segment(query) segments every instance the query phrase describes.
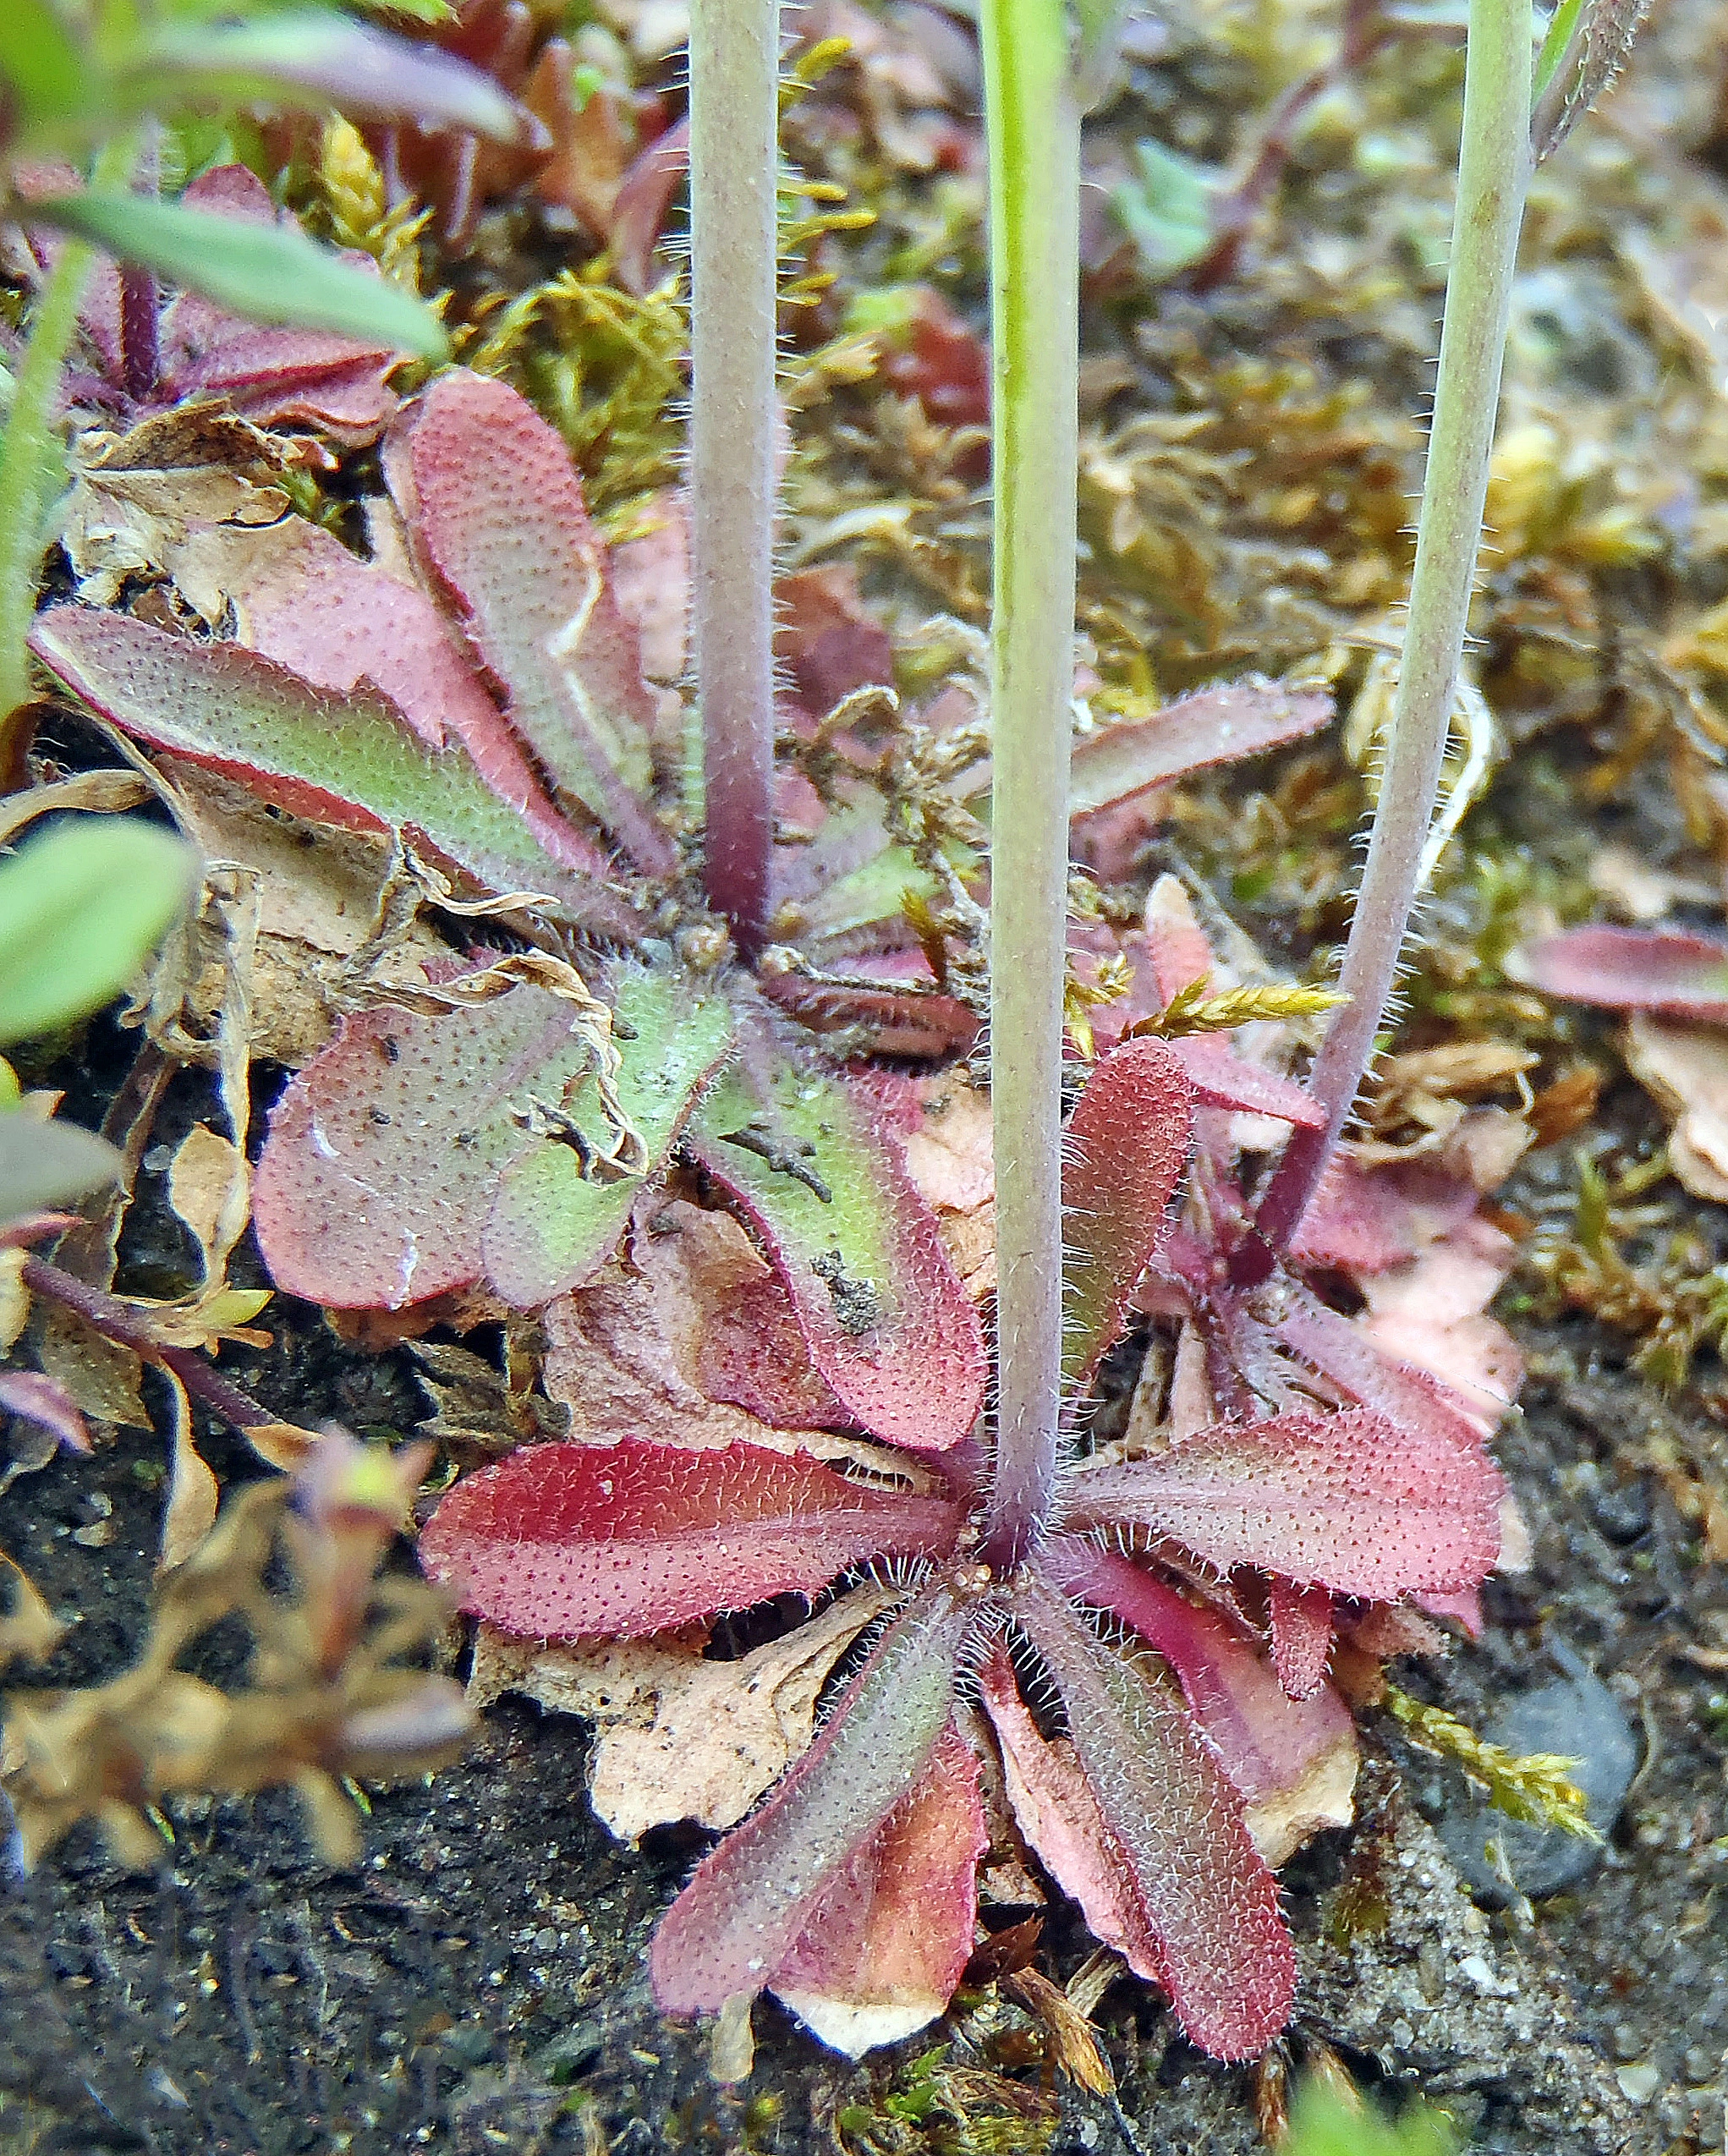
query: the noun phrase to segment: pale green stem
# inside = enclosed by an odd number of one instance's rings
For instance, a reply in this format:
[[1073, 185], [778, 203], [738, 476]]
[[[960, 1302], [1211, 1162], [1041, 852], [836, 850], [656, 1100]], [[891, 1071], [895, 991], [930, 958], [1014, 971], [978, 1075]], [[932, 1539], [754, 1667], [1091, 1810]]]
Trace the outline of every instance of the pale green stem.
[[[62, 244], [54, 264], [39, 287], [24, 348], [15, 375], [13, 400], [0, 442], [0, 776], [11, 766], [14, 727], [32, 694], [27, 639], [32, 623], [44, 540], [41, 484], [54, 436], [62, 375], [78, 328], [80, 301], [95, 255], [89, 244], [70, 239]], [[110, 188], [124, 181], [134, 146], [129, 136], [104, 149], [91, 175], [94, 185]]]
[[1312, 1073], [1309, 1087], [1328, 1114], [1324, 1129], [1295, 1133], [1273, 1176], [1257, 1216], [1258, 1240], [1242, 1254], [1237, 1278], [1263, 1277], [1271, 1254], [1287, 1246], [1319, 1185], [1352, 1107], [1393, 990], [1433, 812], [1455, 699], [1478, 553], [1519, 232], [1530, 172], [1530, 110], [1533, 24], [1531, 0], [1471, 0], [1458, 192], [1434, 413], [1400, 672], [1368, 855], [1338, 986], [1350, 1000], [1336, 1015]]
[[770, 895], [774, 733], [772, 584], [778, 447], [776, 363], [779, 0], [694, 0], [691, 7], [689, 137], [692, 265], [692, 412], [688, 460], [691, 488], [694, 671], [703, 729], [706, 891], [710, 903], [729, 920], [741, 950], [751, 957], [765, 939]]
[[994, 493], [990, 1059], [996, 1196], [999, 1367], [996, 1465], [985, 1555], [1001, 1567], [1015, 1564], [1039, 1539], [1048, 1517], [1056, 1470], [1062, 1347], [1061, 1111], [1076, 532], [1079, 124], [1062, 0], [985, 0], [979, 10], [990, 182]]

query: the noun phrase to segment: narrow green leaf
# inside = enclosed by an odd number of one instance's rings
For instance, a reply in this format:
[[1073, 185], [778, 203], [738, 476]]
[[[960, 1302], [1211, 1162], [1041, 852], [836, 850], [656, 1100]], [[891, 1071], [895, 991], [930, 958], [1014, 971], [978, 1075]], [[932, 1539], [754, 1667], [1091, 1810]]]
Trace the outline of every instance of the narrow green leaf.
[[255, 224], [124, 193], [93, 190], [46, 198], [28, 204], [29, 221], [76, 234], [260, 324], [326, 329], [387, 346], [437, 362], [448, 358], [448, 338], [436, 317], [420, 299], [393, 283], [350, 265], [293, 228]]
[[1561, 0], [1550, 19], [1536, 62], [1533, 83], [1533, 100], [1539, 100], [1552, 83], [1581, 24], [1586, 0]]
[[165, 26], [153, 34], [120, 88], [139, 110], [211, 100], [228, 104], [259, 101], [316, 110], [333, 105], [352, 118], [454, 128], [513, 144], [535, 133], [536, 122], [486, 74], [459, 59], [364, 25], [330, 10], [304, 10], [249, 21], [183, 22]]
[[102, 816], [68, 821], [31, 840], [0, 865], [0, 1043], [52, 1031], [98, 1009], [132, 980], [189, 894], [198, 870], [195, 850], [164, 830], [134, 820]]
[[96, 1135], [70, 1124], [44, 1121], [18, 1108], [0, 1114], [0, 1221], [15, 1220], [25, 1215], [74, 1201], [91, 1190], [116, 1179], [122, 1164], [118, 1151]]

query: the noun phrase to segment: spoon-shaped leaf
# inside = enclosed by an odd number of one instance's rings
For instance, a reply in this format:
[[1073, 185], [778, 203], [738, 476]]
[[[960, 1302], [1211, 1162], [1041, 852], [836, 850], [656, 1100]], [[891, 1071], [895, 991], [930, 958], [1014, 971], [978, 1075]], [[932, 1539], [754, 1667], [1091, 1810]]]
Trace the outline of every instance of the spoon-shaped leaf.
[[1644, 1010], [1713, 1023], [1728, 1023], [1728, 945], [1717, 939], [1686, 932], [1599, 924], [1577, 928], [1527, 944], [1515, 956], [1519, 976], [1548, 996], [1616, 1008]]
[[1118, 1048], [1098, 1064], [1066, 1127], [1063, 1138], [1064, 1259], [1067, 1298], [1064, 1363], [1070, 1383], [1083, 1383], [1120, 1331], [1134, 1286], [1163, 1238], [1166, 1210], [1186, 1163], [1192, 1138], [1193, 1082], [1172, 1050], [1160, 1041], [1143, 1039]]
[[956, 1660], [975, 1609], [940, 1583], [922, 1594], [886, 1633], [852, 1681], [815, 1744], [760, 1809], [704, 1860], [662, 1922], [650, 1948], [650, 1967], [656, 1996], [672, 2013], [716, 2012], [732, 2000], [754, 1996], [790, 1967], [823, 1895], [917, 1785], [951, 1720]]
[[[538, 1308], [591, 1277], [616, 1244], [642, 1186], [640, 1177], [584, 1173], [582, 1155], [562, 1132], [535, 1138], [505, 1170], [482, 1239], [486, 1276], [498, 1293], [518, 1308]], [[735, 1023], [732, 1007], [723, 995], [699, 992], [672, 972], [632, 965], [620, 968], [612, 982], [620, 1065], [616, 1081], [618, 1102], [645, 1144], [646, 1173], [661, 1169], [701, 1089], [730, 1049]]]
[[579, 478], [562, 439], [509, 384], [456, 370], [437, 379], [386, 444], [385, 470], [426, 583], [448, 598], [478, 655], [506, 697], [508, 719], [546, 773], [614, 832], [644, 872], [668, 876], [677, 869], [676, 848], [645, 804], [652, 776], [649, 748], [656, 711], [642, 676], [639, 639], [612, 595], [607, 552], [587, 513]]
[[[318, 689], [293, 672], [233, 645], [198, 643], [116, 613], [62, 606], [38, 617], [30, 646], [65, 687], [129, 734], [235, 776], [262, 798], [310, 818], [348, 830], [416, 833], [434, 850], [495, 891], [530, 890], [551, 895], [572, 917], [613, 933], [628, 932], [632, 918], [621, 899], [551, 855], [513, 808], [492, 792], [464, 753], [427, 751], [385, 699], [362, 688], [345, 696]], [[578, 859], [589, 861], [592, 850], [579, 842]]]
[[1456, 1588], [1481, 1580], [1500, 1550], [1500, 1475], [1478, 1444], [1438, 1428], [1405, 1429], [1370, 1409], [1332, 1413], [1294, 1412], [1258, 1422], [1221, 1424], [1180, 1438], [1152, 1456], [1075, 1473], [1064, 1489], [1068, 1522], [1142, 1526], [1169, 1537], [1221, 1572], [1242, 1564], [1365, 1599], [1391, 1600], [1409, 1591]]
[[952, 1996], [973, 1950], [977, 1906], [976, 1863], [988, 1846], [979, 1758], [951, 1725], [939, 1740], [919, 1781], [817, 1897], [804, 1929], [780, 1967], [772, 1989], [826, 2044], [855, 2059], [876, 2046], [902, 2040], [937, 2017]]
[[1276, 1884], [1248, 1837], [1237, 1796], [1180, 1707], [1160, 1693], [1142, 1670], [1100, 1639], [1065, 1598], [1031, 1572], [1015, 1590], [1011, 1605], [1055, 1684], [1064, 1707], [1073, 1750], [1107, 1832], [1117, 1894], [1145, 1955], [1168, 1988], [1177, 2018], [1192, 2041], [1221, 2059], [1248, 2059], [1270, 2042], [1288, 2021], [1295, 1986], [1295, 1956], [1279, 1912]]
[[787, 1291], [815, 1368], [845, 1407], [872, 1433], [891, 1442], [931, 1451], [954, 1446], [968, 1435], [982, 1405], [985, 1370], [982, 1336], [974, 1309], [944, 1252], [934, 1218], [908, 1177], [895, 1147], [864, 1103], [840, 1080], [816, 1069], [776, 1064], [755, 1090], [741, 1071], [730, 1073], [705, 1097], [683, 1142], [707, 1172], [731, 1196]]
[[515, 1632], [548, 1638], [636, 1637], [787, 1592], [816, 1593], [853, 1561], [879, 1555], [936, 1555], [952, 1547], [961, 1517], [950, 1500], [853, 1482], [805, 1454], [787, 1455], [744, 1444], [710, 1450], [683, 1450], [630, 1440], [606, 1447], [563, 1442], [532, 1446], [455, 1484], [420, 1538], [420, 1559], [431, 1576], [453, 1585], [464, 1607]]
[[517, 1117], [535, 1097], [557, 1102], [589, 1067], [590, 1048], [573, 1034], [570, 1007], [544, 990], [525, 985], [477, 1007], [425, 1016], [403, 1010], [368, 1011], [347, 1019], [327, 1047], [292, 1081], [277, 1104], [255, 1183], [254, 1211], [261, 1254], [279, 1287], [332, 1308], [396, 1309], [475, 1282], [483, 1271], [482, 1237], [501, 1170], [530, 1143]]

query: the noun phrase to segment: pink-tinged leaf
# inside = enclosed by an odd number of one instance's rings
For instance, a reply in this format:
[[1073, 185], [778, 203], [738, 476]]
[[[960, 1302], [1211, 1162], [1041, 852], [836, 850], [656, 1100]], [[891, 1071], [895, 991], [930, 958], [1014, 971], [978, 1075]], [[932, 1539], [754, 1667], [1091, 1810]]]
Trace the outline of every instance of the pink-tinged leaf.
[[379, 1009], [348, 1018], [327, 1047], [291, 1082], [275, 1107], [254, 1186], [254, 1218], [262, 1257], [278, 1287], [330, 1308], [395, 1309], [472, 1283], [482, 1274], [482, 1236], [502, 1167], [531, 1143], [514, 1116], [533, 1094], [557, 1103], [590, 1063], [587, 1043], [572, 1032], [570, 1007], [542, 990], [521, 986], [482, 1006], [431, 1016]]
[[606, 854], [592, 838], [574, 828], [549, 800], [498, 708], [477, 680], [436, 609], [423, 593], [356, 557], [331, 535], [297, 517], [276, 528], [266, 574], [258, 574], [255, 540], [244, 557], [250, 575], [221, 576], [224, 538], [248, 548], [246, 528], [220, 527], [196, 535], [190, 543], [196, 567], [217, 570], [220, 590], [232, 595], [234, 639], [321, 688], [350, 694], [368, 684], [381, 690], [428, 749], [442, 749], [453, 732], [492, 793], [516, 813], [546, 853], [567, 868], [602, 883], [610, 870]]
[[979, 1319], [944, 1251], [935, 1221], [907, 1176], [897, 1147], [865, 1100], [827, 1074], [777, 1063], [757, 1093], [740, 1071], [727, 1075], [702, 1101], [684, 1143], [736, 1206], [786, 1287], [815, 1369], [863, 1427], [887, 1441], [924, 1450], [946, 1449], [968, 1436], [982, 1407], [986, 1363]]
[[1474, 1212], [1405, 1265], [1365, 1278], [1363, 1286], [1369, 1308], [1357, 1321], [1379, 1353], [1444, 1384], [1462, 1402], [1484, 1437], [1496, 1429], [1519, 1387], [1524, 1365], [1517, 1345], [1486, 1308], [1517, 1259], [1517, 1247], [1504, 1232]]
[[1385, 1272], [1415, 1254], [1422, 1234], [1416, 1207], [1385, 1176], [1371, 1173], [1345, 1151], [1336, 1154], [1292, 1241], [1291, 1255], [1301, 1265], [1340, 1270], [1353, 1277]]
[[71, 1396], [55, 1379], [38, 1372], [0, 1370], [0, 1413], [14, 1415], [47, 1431], [65, 1450], [88, 1454], [94, 1450], [82, 1413]]
[[683, 119], [639, 153], [625, 173], [614, 202], [611, 244], [617, 277], [623, 288], [639, 297], [647, 294], [656, 280], [653, 254], [671, 205], [683, 181], [688, 165], [688, 122]]
[[893, 649], [885, 628], [864, 604], [854, 564], [831, 562], [779, 576], [775, 584], [776, 661], [787, 669], [797, 699], [813, 719], [823, 718], [848, 695], [869, 683], [890, 683], [893, 678]]
[[1545, 994], [1569, 1000], [1720, 1023], [1728, 1023], [1728, 946], [1716, 939], [1677, 931], [1598, 925], [1576, 929], [1526, 945], [1515, 957], [1519, 976]]
[[1288, 1696], [1244, 1626], [1213, 1605], [1191, 1600], [1142, 1564], [1072, 1536], [1053, 1537], [1040, 1561], [1066, 1592], [1120, 1617], [1164, 1656], [1225, 1772], [1247, 1802], [1246, 1824], [1264, 1859], [1275, 1867], [1318, 1830], [1349, 1822], [1358, 1755], [1352, 1720], [1344, 1702], [1328, 1684], [1300, 1701]]
[[1147, 963], [1157, 994], [1157, 1009], [1169, 1005], [1182, 990], [1210, 978], [1215, 962], [1209, 938], [1198, 922], [1188, 891], [1177, 877], [1166, 873], [1155, 881], [1146, 901], [1144, 932]]
[[1067, 1300], [1066, 1371], [1072, 1383], [1084, 1383], [1121, 1330], [1134, 1286], [1163, 1238], [1166, 1210], [1186, 1165], [1193, 1134], [1193, 1086], [1184, 1067], [1165, 1043], [1147, 1040], [1125, 1044], [1097, 1064], [1065, 1128], [1063, 1152]]
[[[260, 326], [233, 315], [196, 294], [182, 293], [164, 310], [160, 327], [160, 401], [165, 405], [200, 398], [219, 398], [233, 411], [262, 426], [315, 425], [346, 447], [359, 447], [375, 441], [399, 404], [386, 378], [404, 355], [392, 348], [335, 332]], [[262, 182], [244, 166], [216, 167], [191, 181], [181, 199], [187, 206], [250, 222], [275, 223], [280, 214]], [[118, 372], [118, 278], [110, 288], [100, 272], [85, 309], [105, 314], [110, 372]], [[365, 272], [379, 273], [370, 256], [346, 250], [342, 259]]]
[[385, 445], [385, 472], [427, 581], [445, 595], [506, 699], [508, 720], [555, 784], [570, 793], [615, 834], [644, 872], [670, 876], [678, 865], [675, 847], [645, 804], [653, 779], [650, 750], [656, 710], [641, 671], [639, 639], [612, 593], [606, 548], [587, 513], [579, 480], [562, 440], [508, 384], [458, 370], [439, 376]]
[[[640, 1175], [584, 1171], [584, 1155], [562, 1131], [535, 1138], [505, 1168], [485, 1229], [482, 1244], [486, 1276], [501, 1297], [519, 1308], [538, 1308], [591, 1278], [618, 1242], [641, 1187]], [[642, 1172], [653, 1175], [662, 1167], [696, 1098], [732, 1045], [735, 1018], [725, 995], [704, 991], [672, 970], [623, 964], [614, 972], [612, 986], [619, 1062], [615, 1083], [618, 1104], [643, 1142]], [[592, 1088], [563, 1102], [551, 1095], [561, 1114], [585, 1108], [588, 1138], [601, 1145], [607, 1136]]]
[[877, 2046], [900, 2041], [936, 2018], [948, 2005], [973, 1950], [977, 1906], [976, 1868], [989, 1841], [980, 1795], [980, 1762], [952, 1725], [941, 1736], [919, 1780], [818, 1896], [804, 1928], [773, 1980], [773, 1992], [829, 2047], [855, 2059]]
[[[797, 1373], [809, 1374], [809, 1353], [777, 1282], [734, 1218], [654, 1193], [646, 1193], [626, 1248], [578, 1294], [557, 1298], [546, 1310], [545, 1385], [550, 1396], [571, 1411], [571, 1435], [603, 1442], [621, 1429], [662, 1445], [700, 1447], [746, 1441], [791, 1451], [759, 1411], [796, 1402], [798, 1411], [787, 1429], [848, 1430], [853, 1419], [813, 1377], [801, 1387]], [[723, 1330], [729, 1313], [743, 1324], [763, 1292], [777, 1298], [785, 1318], [748, 1344]], [[809, 1446], [826, 1458], [857, 1449], [857, 1440]], [[754, 1390], [739, 1377], [738, 1358], [753, 1358]]]
[[809, 1362], [809, 1352], [787, 1292], [772, 1273], [763, 1270], [760, 1277], [739, 1287], [711, 1316], [701, 1344], [699, 1369], [704, 1389], [713, 1401], [735, 1405], [770, 1424], [789, 1429], [835, 1429], [847, 1428], [852, 1418]]
[[37, 617], [30, 647], [67, 688], [131, 736], [239, 779], [260, 797], [300, 815], [348, 830], [378, 832], [396, 826], [495, 891], [531, 890], [552, 897], [572, 918], [612, 934], [628, 935], [634, 917], [615, 893], [549, 854], [461, 751], [428, 752], [387, 701], [365, 690], [344, 697], [315, 688], [293, 672], [237, 645], [195, 642], [115, 613], [61, 606]]
[[1140, 1669], [1100, 1641], [1068, 1602], [1034, 1570], [1016, 1587], [1011, 1605], [1061, 1697], [1074, 1753], [1113, 1849], [1118, 1890], [1187, 2036], [1202, 2049], [1230, 2060], [1253, 2057], [1288, 2021], [1295, 1988], [1295, 1956], [1280, 1914], [1275, 1881], [1255, 1849], [1243, 1819], [1241, 1799], [1200, 1739], [1185, 1711], [1160, 1693]]
[[1264, 751], [1310, 735], [1328, 723], [1334, 710], [1331, 696], [1325, 690], [1294, 691], [1253, 678], [1187, 694], [1149, 717], [1116, 721], [1075, 741], [1072, 761], [1071, 815], [1078, 820], [1099, 813], [1157, 785], [1198, 770]]
[[1294, 1700], [1308, 1700], [1319, 1691], [1325, 1681], [1333, 1638], [1333, 1598], [1326, 1588], [1301, 1586], [1275, 1573], [1269, 1582], [1267, 1613], [1275, 1667], [1284, 1691]]
[[1139, 1525], [1166, 1536], [1221, 1572], [1243, 1564], [1366, 1599], [1390, 1600], [1413, 1590], [1443, 1590], [1473, 1584], [1491, 1569], [1500, 1546], [1500, 1478], [1478, 1440], [1434, 1428], [1403, 1429], [1373, 1410], [1352, 1409], [1333, 1413], [1295, 1412], [1257, 1422], [1219, 1424], [1174, 1442], [1155, 1456], [1075, 1473], [1064, 1487], [1067, 1519], [1105, 1526]]
[[1325, 1111], [1303, 1086], [1235, 1054], [1225, 1035], [1214, 1034], [1181, 1037], [1167, 1044], [1192, 1080], [1196, 1102], [1204, 1105], [1270, 1116], [1297, 1127], [1319, 1128], [1325, 1121]]
[[880, 347], [877, 365], [880, 379], [898, 394], [916, 396], [930, 418], [941, 426], [983, 428], [990, 415], [990, 360], [987, 348], [972, 325], [939, 290], [925, 283], [902, 288], [897, 310], [898, 319], [877, 333]]
[[[880, 1055], [920, 1060], [947, 1058], [968, 1051], [978, 1037], [981, 1024], [976, 1014], [954, 997], [850, 986], [837, 988], [787, 974], [765, 977], [760, 985], [774, 1004], [813, 1033], [822, 1034], [864, 1029], [873, 1051]], [[891, 963], [892, 974], [902, 978], [914, 977], [921, 968], [904, 954], [896, 952]]]
[[1120, 1953], [1134, 1973], [1150, 1983], [1164, 1983], [1156, 1935], [1146, 1922], [1122, 1852], [1115, 1842], [1068, 1741], [1045, 1739], [1022, 1699], [1010, 1658], [998, 1647], [981, 1663], [975, 1674], [984, 1704], [998, 1739], [1009, 1803], [1020, 1832], [1050, 1874], [1080, 1906], [1089, 1929], [1100, 1944]]
[[1354, 1605], [1338, 1611], [1337, 1628], [1341, 1640], [1378, 1661], [1408, 1655], [1443, 1656], [1449, 1649], [1448, 1637], [1442, 1628], [1419, 1614], [1413, 1603]]
[[681, 490], [667, 487], [641, 499], [633, 507], [632, 535], [615, 542], [610, 551], [614, 596], [624, 617], [638, 633], [643, 672], [650, 683], [674, 686], [684, 679], [688, 666], [688, 623], [691, 584], [689, 514], [687, 498]]
[[609, 1447], [563, 1443], [532, 1446], [456, 1484], [420, 1537], [420, 1560], [431, 1577], [453, 1585], [464, 1607], [514, 1632], [543, 1638], [637, 1637], [790, 1591], [815, 1593], [852, 1563], [877, 1555], [932, 1555], [952, 1548], [961, 1518], [946, 1499], [852, 1482], [806, 1454], [786, 1455], [749, 1446], [691, 1452], [628, 1440]]
[[1413, 1599], [1420, 1608], [1434, 1616], [1447, 1619], [1458, 1624], [1473, 1640], [1481, 1638], [1484, 1621], [1479, 1588], [1473, 1586], [1455, 1591], [1418, 1594]]
[[1353, 1400], [1404, 1427], [1457, 1441], [1478, 1444], [1486, 1429], [1465, 1397], [1433, 1374], [1396, 1360], [1376, 1348], [1358, 1322], [1328, 1308], [1307, 1291], [1286, 1280], [1277, 1287], [1268, 1318], [1278, 1341]]
[[814, 1746], [757, 1811], [705, 1858], [663, 1919], [650, 1948], [650, 1969], [656, 1997], [669, 2013], [713, 2012], [771, 1985], [801, 1945], [817, 1902], [894, 1810], [916, 1787], [951, 1721], [955, 1665], [974, 1610], [940, 1583], [925, 1591], [882, 1638], [846, 1691]]

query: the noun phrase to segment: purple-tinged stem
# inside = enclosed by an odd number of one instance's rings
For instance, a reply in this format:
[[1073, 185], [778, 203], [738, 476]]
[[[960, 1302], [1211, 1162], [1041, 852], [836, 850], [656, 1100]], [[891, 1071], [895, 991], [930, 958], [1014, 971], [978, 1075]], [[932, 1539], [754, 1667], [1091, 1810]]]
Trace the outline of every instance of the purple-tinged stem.
[[164, 1343], [156, 1336], [147, 1319], [120, 1298], [80, 1281], [47, 1260], [30, 1256], [24, 1260], [21, 1275], [25, 1287], [69, 1308], [104, 1336], [174, 1373], [188, 1391], [235, 1429], [243, 1432], [266, 1428], [278, 1420], [267, 1409], [215, 1369], [196, 1352]]
[[689, 140], [692, 264], [692, 414], [689, 436], [694, 672], [703, 733], [706, 891], [710, 904], [729, 921], [742, 954], [753, 957], [765, 941], [770, 902], [774, 734], [773, 551], [778, 480], [776, 342], [779, 0], [691, 0]]
[[990, 184], [994, 510], [990, 989], [991, 1101], [996, 1186], [998, 1382], [996, 1467], [983, 1557], [1000, 1572], [1013, 1568], [1041, 1539], [1052, 1504], [1058, 1460], [1062, 1357], [1061, 1112], [1076, 557], [1079, 121], [1062, 0], [985, 0], [980, 12]]
[[123, 378], [127, 397], [135, 402], [145, 402], [155, 392], [159, 376], [159, 292], [154, 275], [147, 270], [130, 265], [120, 267], [120, 336]]
[[1429, 831], [1456, 695], [1479, 546], [1518, 237], [1531, 167], [1530, 108], [1533, 21], [1530, 0], [1470, 0], [1458, 193], [1433, 420], [1401, 668], [1369, 851], [1338, 985], [1348, 1000], [1335, 1016], [1308, 1081], [1328, 1116], [1323, 1128], [1295, 1132], [1276, 1168], [1232, 1270], [1240, 1286], [1263, 1279], [1295, 1232], [1321, 1181], [1354, 1103], [1392, 993]]
[[[151, 398], [157, 387], [160, 370], [159, 325], [161, 300], [156, 279], [151, 271], [130, 262], [119, 264], [119, 328], [121, 371], [127, 397], [140, 403]], [[146, 128], [133, 178], [133, 191], [155, 198], [160, 189], [160, 131], [153, 123]]]

